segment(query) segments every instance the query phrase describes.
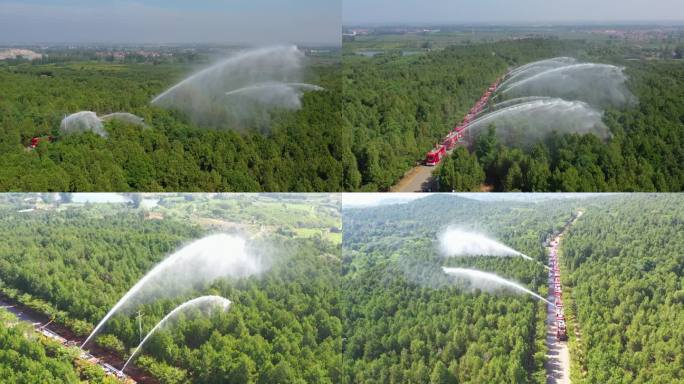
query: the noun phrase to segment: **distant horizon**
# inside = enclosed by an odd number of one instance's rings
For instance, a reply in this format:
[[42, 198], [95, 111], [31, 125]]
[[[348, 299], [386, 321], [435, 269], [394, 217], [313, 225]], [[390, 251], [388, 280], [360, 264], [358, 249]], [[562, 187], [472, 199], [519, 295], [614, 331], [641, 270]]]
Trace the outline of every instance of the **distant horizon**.
[[191, 46], [200, 47], [207, 47], [236, 48], [241, 49], [274, 46], [281, 46], [294, 45], [300, 48], [326, 48], [341, 49], [340, 43], [330, 44], [323, 43], [319, 44], [299, 43], [284, 42], [284, 43], [249, 44], [210, 42], [138, 42], [94, 41], [90, 42], [82, 41], [52, 41], [54, 42], [44, 41], [27, 42], [17, 41], [4, 41], [0, 40], [0, 48], [30, 47], [51, 46], [72, 46], [83, 47], [87, 46], [126, 47], [185, 47]]
[[380, 21], [354, 22], [343, 22], [343, 28], [362, 26], [387, 27], [393, 27], [410, 26], [414, 27], [423, 26], [428, 26], [435, 27], [440, 26], [455, 27], [462, 26], [466, 27], [475, 26], [490, 26], [513, 27], [551, 27], [574, 26], [679, 26], [684, 27], [684, 19], [678, 20], [622, 20], [618, 21], [614, 20], [600, 21], [535, 21], [508, 22], [486, 21], [473, 22], [457, 21], [423, 21], [386, 22]]

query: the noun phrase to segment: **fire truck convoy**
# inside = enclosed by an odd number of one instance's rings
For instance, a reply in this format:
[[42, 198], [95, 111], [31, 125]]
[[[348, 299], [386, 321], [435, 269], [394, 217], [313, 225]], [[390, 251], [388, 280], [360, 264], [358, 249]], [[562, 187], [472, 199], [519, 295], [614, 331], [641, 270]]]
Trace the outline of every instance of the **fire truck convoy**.
[[447, 153], [455, 147], [457, 143], [462, 142], [465, 133], [470, 123], [486, 106], [491, 96], [497, 89], [502, 81], [502, 76], [490, 86], [471, 109], [461, 122], [456, 125], [445, 137], [441, 143], [436, 144], [434, 148], [426, 154], [424, 163], [428, 166], [434, 166], [440, 163]]
[[558, 261], [557, 249], [560, 239], [560, 235], [551, 242], [550, 259], [550, 263], [552, 267], [549, 273], [549, 278], [553, 291], [555, 303], [556, 338], [560, 341], [566, 341], [568, 338], [564, 315], [564, 309], [562, 299], [562, 290], [560, 282], [560, 271]]

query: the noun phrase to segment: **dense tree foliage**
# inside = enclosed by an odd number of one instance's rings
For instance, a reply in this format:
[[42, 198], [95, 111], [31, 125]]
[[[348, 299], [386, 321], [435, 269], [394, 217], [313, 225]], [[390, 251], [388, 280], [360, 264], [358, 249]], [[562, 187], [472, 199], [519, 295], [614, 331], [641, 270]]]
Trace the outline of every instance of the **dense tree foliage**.
[[7, 236], [16, 239], [13, 246], [6, 242], [0, 254], [0, 277], [6, 285], [52, 304], [56, 309], [67, 312], [69, 317], [94, 323], [103, 317], [116, 299], [140, 277], [139, 273], [148, 270], [163, 257], [185, 241], [200, 234], [197, 229], [164, 221], [142, 220], [138, 215], [127, 212], [112, 213], [99, 217], [90, 212], [69, 211], [59, 215], [40, 213], [34, 216], [3, 214], [2, 226], [8, 229]]
[[576, 379], [580, 383], [673, 383], [684, 381], [684, 244], [684, 197], [679, 195], [640, 195], [626, 197], [609, 204], [593, 206], [578, 221], [562, 244], [564, 262], [571, 273], [566, 282], [572, 289], [572, 296], [579, 326], [581, 345], [575, 356], [580, 366]]
[[79, 383], [83, 380], [92, 383], [114, 384], [118, 381], [106, 376], [104, 372], [100, 367], [87, 363], [81, 366], [72, 364], [79, 352], [72, 348], [66, 348], [54, 341], [47, 340], [34, 331], [28, 324], [18, 321], [17, 317], [1, 308], [0, 310], [0, 376], [3, 382], [21, 384], [46, 383]]
[[[182, 295], [141, 305], [143, 329], [149, 330], [161, 317], [183, 301], [204, 294], [224, 295], [235, 303], [228, 312], [201, 316], [191, 311], [153, 337], [136, 363], [164, 383], [415, 383], [544, 382], [546, 306], [531, 297], [500, 290], [478, 289], [453, 281], [441, 272], [441, 266], [472, 268], [490, 272], [515, 281], [544, 296], [547, 292], [547, 270], [534, 261], [546, 262], [543, 244], [579, 210], [584, 212], [560, 242], [574, 382], [667, 383], [683, 381], [683, 314], [684, 196], [674, 195], [628, 194], [583, 196], [521, 195], [463, 197], [443, 194], [429, 196], [404, 204], [343, 210], [344, 238], [339, 237], [340, 216], [333, 197], [285, 195], [280, 198], [250, 194], [234, 196], [171, 195], [163, 197], [156, 208], [147, 209], [145, 196], [125, 206], [54, 201], [35, 211], [16, 212], [31, 202], [19, 194], [0, 197], [0, 227], [8, 240], [0, 249], [0, 291], [81, 333], [87, 333], [121, 295], [155, 263], [185, 241], [240, 223], [243, 231], [257, 230], [277, 245], [278, 261], [262, 276], [243, 279], [221, 279]], [[72, 364], [72, 354], [5, 325], [0, 328], [0, 366], [10, 377], [69, 382], [72, 378], [97, 382], [101, 374]], [[533, 258], [477, 256], [442, 258], [436, 240], [448, 224], [483, 233]], [[139, 339], [135, 314], [115, 315], [96, 342], [126, 357]]]
[[[476, 161], [465, 158], [463, 151], [457, 151], [453, 160], [445, 162], [437, 173], [442, 191], [476, 189], [476, 182], [483, 182], [498, 191], [679, 191], [684, 189], [684, 112], [681, 106], [684, 99], [684, 68], [679, 61], [667, 60], [625, 60], [636, 55], [634, 46], [619, 46], [597, 41], [545, 39], [522, 39], [514, 41], [488, 42], [455, 46], [418, 55], [403, 56], [390, 50], [371, 58], [351, 53], [343, 57], [344, 90], [343, 111], [345, 126], [353, 132], [353, 150], [360, 177], [354, 180], [353, 187], [370, 190], [387, 190], [462, 118], [490, 83], [511, 68], [537, 60], [558, 56], [574, 56], [581, 60], [612, 63], [626, 67], [630, 88], [639, 100], [638, 104], [622, 110], [607, 110], [603, 118], [613, 135], [606, 143], [592, 135], [557, 135], [524, 148], [511, 148], [493, 141], [485, 150], [473, 137], [471, 150], [478, 155]], [[346, 51], [353, 52], [354, 43], [349, 43]]]
[[[183, 64], [117, 63], [69, 60], [55, 63], [0, 63], [0, 150], [1, 154], [0, 190], [43, 191], [180, 191], [335, 191], [347, 188], [349, 183], [343, 160], [351, 157], [348, 141], [341, 132], [339, 63], [322, 60], [312, 67], [309, 81], [323, 86], [326, 90], [304, 94], [302, 110], [276, 112], [267, 131], [229, 126], [218, 129], [197, 127], [179, 113], [151, 106], [149, 101], [192, 69]], [[101, 115], [112, 112], [126, 111], [142, 116], [150, 127], [146, 129], [117, 122], [104, 124], [110, 137], [104, 138], [91, 134], [59, 136], [59, 124], [64, 115], [90, 109]], [[31, 137], [56, 136], [55, 142], [41, 142], [35, 150], [27, 150]]]
[[[37, 336], [31, 332], [27, 325], [21, 324], [12, 324], [17, 322], [15, 317], [4, 310], [0, 310], [0, 360], [0, 376], [4, 382], [13, 383], [78, 383], [79, 379], [68, 356], [62, 356], [50, 357], [41, 343], [36, 340]], [[26, 337], [31, 333], [31, 338]]]
[[450, 222], [465, 229], [481, 231], [538, 260], [546, 260], [541, 244], [578, 210], [585, 212], [569, 230], [561, 244], [561, 259], [565, 267], [564, 296], [567, 300], [573, 370], [573, 382], [600, 383], [647, 382], [667, 383], [682, 381], [683, 367], [682, 302], [683, 197], [678, 195], [613, 195], [578, 198], [545, 196], [512, 196], [479, 201], [437, 194], [405, 204], [363, 209], [345, 209], [343, 216], [345, 227], [343, 262], [344, 378], [349, 383], [406, 383], [545, 382], [544, 306], [524, 296], [491, 293], [454, 285], [438, 272], [440, 266], [457, 266], [493, 272], [516, 281], [545, 296], [546, 292], [546, 271], [533, 262], [517, 258], [466, 257], [439, 259], [435, 238]]
[[[491, 137], [479, 137], [475, 142], [476, 152], [482, 169], [464, 169], [464, 178], [480, 176], [483, 169], [486, 174], [486, 181], [499, 191], [634, 191], [681, 191], [684, 187], [684, 150], [684, 112], [681, 108], [681, 102], [684, 98], [684, 70], [680, 63], [658, 62], [635, 63], [630, 61], [627, 69], [631, 86], [639, 100], [639, 105], [625, 110], [608, 110], [603, 119], [611, 129], [613, 137], [606, 143], [592, 135], [555, 135], [545, 142], [540, 142], [527, 149], [509, 148], [495, 141], [485, 150], [481, 150], [481, 140], [491, 140]], [[440, 171], [440, 185], [443, 190], [462, 189], [459, 185]]]
[[546, 270], [538, 264], [518, 258], [462, 257], [441, 259], [435, 243], [438, 235], [449, 224], [457, 224], [464, 228], [483, 231], [511, 246], [541, 261], [545, 258], [541, 243], [550, 234], [559, 229], [572, 213], [572, 206], [545, 203], [538, 205], [527, 203], [489, 203], [442, 195], [424, 198], [407, 205], [345, 210], [343, 217], [345, 228], [343, 270], [343, 317], [345, 324], [344, 367], [345, 381], [352, 383], [418, 383], [545, 382], [544, 361], [544, 330], [545, 306], [528, 297], [508, 294], [473, 291], [462, 286], [455, 286], [441, 273], [440, 266], [459, 266], [493, 272], [521, 283], [536, 291], [545, 292]]
[[[165, 220], [152, 219], [144, 211], [120, 205], [67, 203], [56, 210], [15, 213], [16, 207], [2, 209], [0, 225], [15, 246], [4, 245], [0, 251], [0, 278], [4, 292], [45, 313], [83, 334], [87, 334], [123, 294], [154, 265], [184, 242], [235, 224], [234, 219], [244, 225], [241, 230], [261, 230], [277, 259], [266, 273], [246, 279], [220, 279], [173, 298], [162, 299], [139, 306], [144, 330], [150, 330], [160, 319], [183, 301], [202, 295], [221, 295], [234, 302], [228, 312], [199, 317], [190, 312], [162, 330], [150, 340], [139, 363], [164, 383], [200, 382], [205, 383], [339, 383], [342, 324], [338, 312], [340, 235], [322, 235], [340, 226], [339, 211], [334, 199], [302, 196], [225, 196], [215, 199], [189, 195], [166, 199], [152, 212], [164, 212]], [[97, 342], [125, 355], [140, 341], [135, 314], [115, 315]], [[274, 216], [258, 220], [259, 213]], [[272, 225], [287, 218], [287, 224]]]
[[454, 190], [461, 191], [478, 191], [484, 180], [485, 174], [478, 162], [477, 156], [469, 153], [465, 147], [458, 147], [452, 152], [451, 156], [447, 157], [440, 166], [438, 176], [440, 181], [439, 185], [441, 190], [446, 192]]

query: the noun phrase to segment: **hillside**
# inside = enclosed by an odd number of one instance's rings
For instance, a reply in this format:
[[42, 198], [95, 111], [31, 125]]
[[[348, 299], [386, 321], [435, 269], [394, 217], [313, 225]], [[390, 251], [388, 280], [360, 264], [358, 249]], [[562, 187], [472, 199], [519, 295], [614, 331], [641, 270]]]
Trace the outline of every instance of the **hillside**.
[[[347, 383], [459, 382], [466, 383], [513, 381], [521, 383], [545, 383], [545, 333], [546, 304], [508, 289], [496, 289], [476, 279], [465, 286], [447, 278], [439, 267], [461, 267], [497, 274], [545, 297], [548, 292], [547, 271], [534, 261], [548, 263], [543, 244], [579, 211], [585, 212], [568, 230], [560, 246], [565, 301], [573, 382], [619, 382], [627, 377], [636, 382], [676, 382], [682, 379], [681, 349], [682, 277], [682, 196], [641, 194], [574, 196], [522, 195], [482, 201], [445, 194], [433, 195], [409, 203], [343, 211], [345, 237], [343, 242], [342, 315], [344, 323], [344, 378]], [[450, 226], [482, 234], [532, 258], [493, 257], [485, 250], [471, 254], [444, 258], [440, 248], [440, 236]]]
[[[143, 313], [140, 325], [146, 333], [166, 314], [184, 301], [203, 295], [219, 295], [233, 302], [227, 313], [208, 316], [184, 316], [172, 327], [164, 327], [150, 341], [135, 362], [162, 383], [211, 382], [238, 383], [303, 382], [338, 383], [341, 345], [341, 322], [337, 306], [339, 294], [339, 200], [329, 196], [226, 195], [213, 197], [192, 195], [165, 196], [156, 208], [135, 208], [130, 205], [98, 203], [66, 203], [32, 211], [17, 212], [25, 195], [5, 195], [0, 224], [8, 241], [0, 250], [0, 286], [3, 296], [44, 314], [73, 333], [80, 343], [119, 299], [155, 265], [188, 242], [219, 231], [249, 238], [249, 243], [269, 257], [269, 269], [249, 277], [225, 277], [204, 281], [194, 281], [191, 286], [174, 285], [163, 280], [181, 281], [179, 276], [165, 275], [152, 287], [154, 292], [168, 284], [175, 289], [157, 299], [141, 302], [129, 310], [116, 314], [96, 339], [97, 343], [125, 359], [140, 342], [137, 313]], [[205, 271], [226, 266], [186, 265], [183, 271]], [[162, 219], [150, 212], [162, 213]]]

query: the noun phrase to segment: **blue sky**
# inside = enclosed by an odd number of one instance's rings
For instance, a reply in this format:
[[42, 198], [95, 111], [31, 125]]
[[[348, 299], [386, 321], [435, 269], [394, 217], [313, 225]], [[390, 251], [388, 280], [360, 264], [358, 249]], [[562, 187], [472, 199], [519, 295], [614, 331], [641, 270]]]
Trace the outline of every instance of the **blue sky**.
[[71, 42], [158, 43], [189, 43], [193, 42], [260, 45], [277, 43], [330, 44], [340, 45], [341, 0], [132, 0], [116, 1], [94, 0], [0, 0], [0, 43]]
[[684, 21], [684, 0], [343, 0], [343, 24], [374, 22], [379, 23], [424, 22], [441, 23], [478, 23], [497, 22], [502, 23], [579, 22], [662, 20]]

